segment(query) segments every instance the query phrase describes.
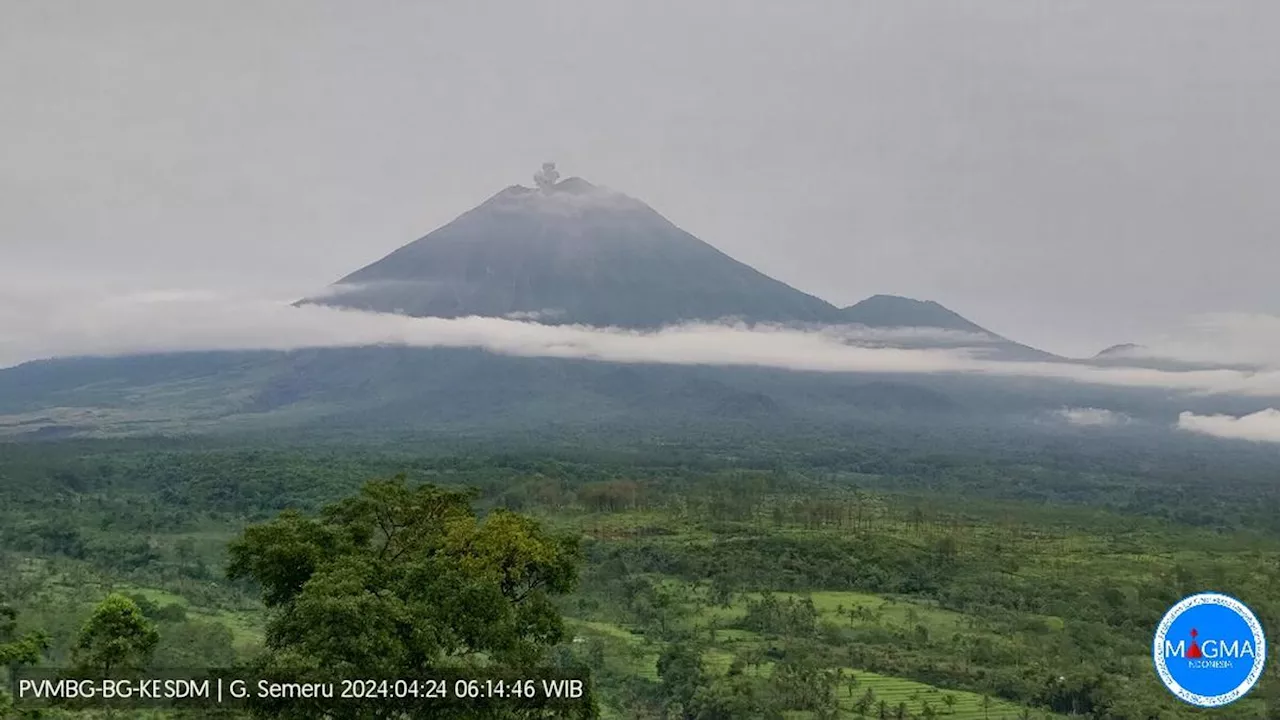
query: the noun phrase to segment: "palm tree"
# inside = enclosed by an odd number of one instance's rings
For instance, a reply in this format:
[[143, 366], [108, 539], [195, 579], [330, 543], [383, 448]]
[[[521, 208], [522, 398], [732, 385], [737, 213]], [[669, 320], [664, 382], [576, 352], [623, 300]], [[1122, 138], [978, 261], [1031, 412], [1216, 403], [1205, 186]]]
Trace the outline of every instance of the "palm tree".
[[908, 710], [905, 702], [901, 702], [895, 707], [894, 716], [895, 720], [905, 720], [908, 716]]
[[984, 694], [981, 698], [980, 704], [984, 711], [984, 716], [985, 720], [989, 720], [989, 712], [992, 702], [989, 695]]
[[954, 707], [957, 701], [956, 697], [952, 694], [948, 693], [942, 696], [942, 702], [948, 707], [948, 714], [954, 714]]
[[883, 699], [878, 701], [877, 707], [879, 720], [888, 720], [888, 714], [889, 714], [887, 702]]

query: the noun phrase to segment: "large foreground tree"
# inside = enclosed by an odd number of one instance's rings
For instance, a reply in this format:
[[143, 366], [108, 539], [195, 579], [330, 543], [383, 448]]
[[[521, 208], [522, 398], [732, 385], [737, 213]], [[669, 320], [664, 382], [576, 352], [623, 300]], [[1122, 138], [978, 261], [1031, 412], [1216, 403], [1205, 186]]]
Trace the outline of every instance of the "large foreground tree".
[[[479, 677], [529, 677], [547, 669], [547, 650], [564, 639], [564, 627], [550, 597], [574, 589], [581, 555], [576, 538], [548, 535], [530, 518], [500, 510], [480, 519], [471, 508], [472, 494], [428, 485], [413, 487], [398, 478], [367, 483], [358, 495], [324, 508], [316, 519], [288, 510], [269, 523], [250, 527], [230, 547], [229, 577], [257, 581], [272, 615], [267, 628], [267, 653], [258, 669], [295, 677], [372, 678], [429, 678], [457, 670]], [[475, 717], [548, 716], [546, 712], [513, 712], [495, 707], [478, 715], [472, 710], [409, 700], [338, 708], [335, 714], [353, 717]], [[263, 707], [263, 715], [303, 717], [313, 711], [296, 702]]]

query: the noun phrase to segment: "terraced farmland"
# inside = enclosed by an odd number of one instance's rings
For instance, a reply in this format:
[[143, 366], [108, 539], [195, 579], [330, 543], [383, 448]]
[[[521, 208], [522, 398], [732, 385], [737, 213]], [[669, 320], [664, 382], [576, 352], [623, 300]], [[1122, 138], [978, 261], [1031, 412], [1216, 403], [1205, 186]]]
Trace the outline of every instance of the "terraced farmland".
[[1058, 717], [1037, 712], [989, 697], [985, 708], [983, 696], [963, 691], [945, 690], [929, 685], [902, 678], [890, 677], [874, 673], [846, 668], [845, 672], [852, 674], [857, 679], [852, 694], [843, 691], [840, 699], [841, 709], [856, 718], [855, 705], [870, 690], [875, 698], [867, 717], [876, 717], [875, 706], [883, 699], [891, 712], [901, 703], [905, 703], [907, 710], [911, 717], [923, 717], [926, 712], [925, 707], [931, 707], [938, 716], [960, 720], [1012, 720], [1023, 717], [1022, 713], [1026, 711], [1032, 713], [1026, 717], [1039, 718]]
[[[908, 718], [929, 717], [930, 710], [939, 718], [953, 718], [957, 720], [1012, 720], [1025, 718], [1048, 719], [1062, 717], [1029, 709], [994, 698], [984, 698], [981, 694], [941, 688], [908, 679], [884, 675], [855, 668], [845, 667], [839, 669], [844, 678], [853, 678], [853, 684], [845, 683], [838, 694], [843, 718], [877, 718], [880, 701], [884, 702], [889, 717], [896, 717], [894, 713], [900, 704], [905, 705]], [[567, 624], [577, 637], [575, 644], [600, 642], [606, 669], [642, 677], [658, 683], [657, 660], [662, 648], [615, 624], [601, 621], [570, 619]], [[763, 645], [766, 641], [755, 633], [739, 630], [722, 630], [719, 634], [720, 643], [704, 652], [703, 663], [709, 673], [724, 675], [742, 651]], [[820, 604], [834, 615], [836, 607], [858, 601], [880, 604], [887, 601], [877, 596], [854, 593], [815, 593], [815, 605]], [[743, 674], [764, 680], [773, 673], [774, 663], [767, 661], [742, 668]], [[732, 609], [716, 608], [709, 615], [723, 618], [733, 617]], [[790, 720], [806, 720], [813, 713], [793, 712], [786, 715]], [[605, 718], [624, 717], [615, 710], [606, 712]], [[937, 612], [934, 620], [947, 617], [955, 613]], [[865, 708], [865, 714], [859, 714], [859, 706]]]

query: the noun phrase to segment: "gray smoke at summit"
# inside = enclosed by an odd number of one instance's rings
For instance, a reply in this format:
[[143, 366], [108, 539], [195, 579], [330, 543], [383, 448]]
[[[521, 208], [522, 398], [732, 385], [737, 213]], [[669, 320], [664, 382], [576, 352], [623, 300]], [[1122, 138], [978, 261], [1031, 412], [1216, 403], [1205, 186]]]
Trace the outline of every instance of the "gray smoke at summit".
[[545, 193], [554, 187], [561, 174], [556, 170], [555, 163], [548, 162], [543, 164], [541, 170], [534, 174], [534, 180], [537, 187]]

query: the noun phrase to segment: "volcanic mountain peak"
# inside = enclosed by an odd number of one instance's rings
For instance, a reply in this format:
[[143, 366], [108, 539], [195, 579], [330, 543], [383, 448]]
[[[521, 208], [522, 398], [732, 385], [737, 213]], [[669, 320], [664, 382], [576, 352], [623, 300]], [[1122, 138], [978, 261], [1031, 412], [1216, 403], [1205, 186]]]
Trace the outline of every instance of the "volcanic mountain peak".
[[607, 212], [620, 213], [642, 211], [661, 217], [643, 202], [619, 192], [593, 184], [582, 178], [574, 176], [555, 183], [544, 182], [535, 188], [518, 185], [510, 186], [495, 195], [471, 212], [482, 210], [509, 213], [546, 213], [565, 216], [578, 216], [588, 212]]
[[934, 301], [924, 301], [893, 295], [878, 294], [841, 310], [844, 321], [872, 327], [929, 327], [988, 335], [992, 333]]
[[[878, 329], [913, 329], [940, 330], [944, 333], [921, 336], [913, 345], [919, 347], [960, 347], [979, 348], [986, 357], [1013, 360], [1060, 360], [1057, 356], [1015, 342], [982, 327], [935, 301], [925, 301], [899, 296], [879, 294], [840, 310], [842, 322]], [[910, 347], [912, 343], [902, 340], [900, 344]]]
[[558, 322], [637, 327], [653, 327], [693, 320], [732, 318], [754, 322], [837, 322], [835, 307], [752, 269], [681, 229], [641, 201], [573, 176], [562, 181], [550, 162], [534, 177], [537, 188], [510, 186], [448, 224], [339, 280], [327, 295], [303, 301], [366, 310], [441, 317], [478, 316], [554, 318]]
[[[448, 224], [339, 280], [326, 294], [304, 302], [416, 316], [460, 317], [472, 315], [600, 326], [658, 327], [690, 321], [736, 321], [806, 325], [861, 325], [873, 328], [933, 328], [949, 332], [938, 341], [950, 348], [975, 344], [1016, 357], [1047, 357], [987, 331], [937, 303], [881, 294], [842, 310], [753, 269], [681, 229], [641, 201], [574, 176], [561, 181], [553, 162], [534, 175], [534, 187], [511, 185]], [[911, 341], [926, 347], [924, 338]]]

